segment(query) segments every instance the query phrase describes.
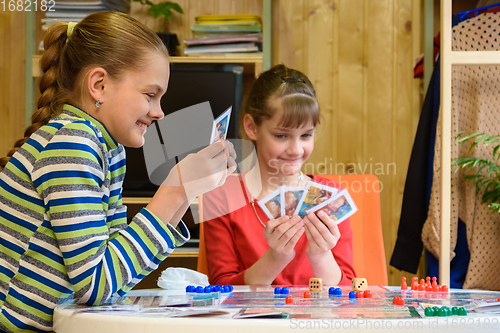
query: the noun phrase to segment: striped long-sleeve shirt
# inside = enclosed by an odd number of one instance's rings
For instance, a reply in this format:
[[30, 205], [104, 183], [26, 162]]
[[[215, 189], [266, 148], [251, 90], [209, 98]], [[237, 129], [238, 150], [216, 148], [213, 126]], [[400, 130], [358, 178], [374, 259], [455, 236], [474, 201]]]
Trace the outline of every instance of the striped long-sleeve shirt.
[[123, 295], [150, 272], [178, 246], [187, 241], [189, 233], [182, 220], [176, 229], [163, 223], [148, 210], [142, 209], [127, 225], [126, 208], [122, 203], [121, 191], [125, 170], [125, 149], [116, 143], [101, 123], [76, 107], [65, 105], [62, 114], [35, 132], [21, 148], [14, 154], [0, 175], [0, 330], [5, 331], [52, 331], [53, 309], [63, 299], [70, 297], [74, 294], [86, 304], [100, 304], [114, 294]]

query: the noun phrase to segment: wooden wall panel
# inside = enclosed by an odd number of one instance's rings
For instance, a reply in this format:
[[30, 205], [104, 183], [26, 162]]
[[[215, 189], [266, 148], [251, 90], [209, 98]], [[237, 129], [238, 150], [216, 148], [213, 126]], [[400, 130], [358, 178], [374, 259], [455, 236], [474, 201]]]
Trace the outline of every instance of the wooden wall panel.
[[0, 58], [0, 147], [0, 154], [3, 158], [12, 147], [15, 141], [21, 138], [24, 128], [25, 123], [24, 110], [25, 70], [24, 66], [25, 58], [25, 16], [24, 12], [12, 11], [0, 11], [0, 43], [1, 47]]

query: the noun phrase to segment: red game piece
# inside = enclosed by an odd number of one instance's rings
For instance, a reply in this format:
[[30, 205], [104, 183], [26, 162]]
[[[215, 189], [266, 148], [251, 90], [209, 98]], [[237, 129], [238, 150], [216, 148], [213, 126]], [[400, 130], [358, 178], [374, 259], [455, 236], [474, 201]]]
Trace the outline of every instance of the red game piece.
[[432, 287], [429, 282], [429, 284], [426, 283], [425, 286], [425, 291], [427, 292], [432, 291]]
[[369, 290], [365, 290], [363, 293], [363, 297], [366, 298], [372, 298], [372, 292]]
[[423, 278], [422, 280], [421, 278], [420, 283], [417, 288], [418, 291], [425, 291], [425, 283]]
[[435, 286], [433, 283], [432, 287], [432, 291], [435, 292], [439, 292], [439, 286], [436, 284]]
[[432, 284], [433, 288], [435, 286], [437, 286], [437, 279], [434, 275], [434, 277], [432, 277]]
[[407, 286], [406, 277], [402, 277], [401, 290], [407, 290]]
[[411, 290], [415, 290], [415, 292], [418, 288], [418, 277], [413, 277], [412, 279]]
[[500, 297], [496, 300], [499, 301], [500, 301]]
[[431, 285], [431, 280], [430, 282], [431, 278], [428, 276], [427, 275], [425, 285], [430, 287]]
[[448, 287], [445, 285], [444, 284], [441, 288], [441, 292], [446, 292], [447, 294], [448, 290]]
[[357, 299], [365, 297], [364, 296], [364, 291], [356, 291], [356, 297]]
[[405, 305], [405, 302], [403, 298], [401, 297], [395, 296], [393, 299], [393, 305]]
[[305, 291], [304, 294], [304, 298], [311, 298], [311, 293], [309, 291]]
[[293, 304], [293, 300], [292, 296], [287, 296], [285, 300], [285, 303], [288, 304]]

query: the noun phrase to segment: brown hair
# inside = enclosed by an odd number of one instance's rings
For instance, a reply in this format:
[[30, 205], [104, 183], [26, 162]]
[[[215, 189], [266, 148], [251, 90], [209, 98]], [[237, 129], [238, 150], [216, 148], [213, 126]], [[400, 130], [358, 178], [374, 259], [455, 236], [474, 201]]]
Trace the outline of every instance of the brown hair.
[[279, 124], [286, 128], [297, 128], [311, 121], [315, 127], [320, 121], [320, 112], [318, 103], [313, 86], [307, 76], [300, 71], [288, 68], [284, 64], [280, 64], [273, 67], [259, 76], [252, 86], [240, 115], [239, 124], [239, 131], [240, 137], [248, 139], [244, 129], [243, 119], [246, 114], [250, 115], [257, 126], [260, 126], [263, 120], [272, 118], [276, 111], [276, 103], [279, 103], [283, 110]]
[[38, 101], [37, 108], [31, 118], [31, 125], [26, 128], [23, 138], [16, 141], [13, 149], [9, 151], [6, 157], [0, 158], [0, 171], [5, 167], [10, 158], [28, 139], [34, 132], [60, 114], [65, 103], [71, 102], [79, 107], [84, 96], [84, 88], [83, 83], [87, 74], [94, 68], [101, 67], [114, 79], [119, 80], [130, 70], [139, 70], [147, 65], [146, 61], [148, 52], [158, 52], [168, 57], [168, 51], [159, 37], [151, 30], [129, 15], [118, 12], [101, 12], [90, 15], [74, 26], [68, 39], [68, 23], [56, 23], [49, 28], [44, 37], [44, 47], [45, 51], [40, 62], [43, 75], [40, 80], [40, 89], [41, 95]]

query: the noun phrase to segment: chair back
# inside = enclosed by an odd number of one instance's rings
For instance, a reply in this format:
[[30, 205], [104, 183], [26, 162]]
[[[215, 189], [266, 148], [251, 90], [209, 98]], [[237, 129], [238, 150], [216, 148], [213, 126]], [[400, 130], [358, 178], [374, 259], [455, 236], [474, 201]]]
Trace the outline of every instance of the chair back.
[[[339, 184], [345, 189], [347, 189], [358, 209], [358, 211], [350, 217], [353, 234], [353, 246], [354, 266], [357, 277], [366, 278], [369, 285], [388, 285], [387, 269], [383, 238], [382, 227], [380, 203], [380, 188], [378, 178], [374, 175], [364, 174], [362, 175], [320, 175], [323, 177], [334, 181]], [[197, 266], [197, 270], [202, 273], [208, 275], [208, 271], [203, 228], [204, 223], [200, 223], [200, 234], [199, 253]], [[201, 195], [199, 198], [199, 211], [200, 221], [203, 221], [203, 199]]]
[[380, 197], [380, 186], [378, 178], [374, 175], [369, 174], [353, 175], [320, 175], [323, 177], [334, 181], [347, 189], [358, 209], [350, 218], [353, 235], [353, 248], [354, 266], [357, 277], [366, 278], [369, 285], [382, 285], [386, 286], [388, 283], [387, 268], [382, 228]]

